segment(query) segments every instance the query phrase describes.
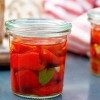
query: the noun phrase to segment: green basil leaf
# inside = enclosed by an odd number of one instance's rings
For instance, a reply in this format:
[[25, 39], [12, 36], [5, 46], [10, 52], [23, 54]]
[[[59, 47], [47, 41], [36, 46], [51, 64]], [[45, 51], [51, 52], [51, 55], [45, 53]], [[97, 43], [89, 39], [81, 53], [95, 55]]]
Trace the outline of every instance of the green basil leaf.
[[47, 84], [53, 77], [54, 73], [54, 68], [48, 68], [50, 69], [45, 69], [39, 72], [39, 82], [43, 85]]

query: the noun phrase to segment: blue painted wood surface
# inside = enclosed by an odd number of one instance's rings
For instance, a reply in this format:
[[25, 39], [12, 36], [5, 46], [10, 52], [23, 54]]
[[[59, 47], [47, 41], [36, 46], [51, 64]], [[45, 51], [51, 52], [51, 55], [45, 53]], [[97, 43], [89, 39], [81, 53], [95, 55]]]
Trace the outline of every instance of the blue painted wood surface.
[[[90, 67], [89, 60], [88, 58], [77, 55], [71, 54], [69, 53], [67, 58], [66, 65], [65, 73], [64, 82], [63, 94], [62, 95], [57, 97], [58, 98], [49, 99], [52, 100], [100, 100], [100, 78], [98, 77], [93, 76], [90, 74], [89, 67]], [[0, 71], [0, 100], [28, 100], [30, 99], [27, 99], [15, 96], [14, 94], [13, 96], [10, 86], [10, 71], [8, 70], [4, 70], [6, 71]]]

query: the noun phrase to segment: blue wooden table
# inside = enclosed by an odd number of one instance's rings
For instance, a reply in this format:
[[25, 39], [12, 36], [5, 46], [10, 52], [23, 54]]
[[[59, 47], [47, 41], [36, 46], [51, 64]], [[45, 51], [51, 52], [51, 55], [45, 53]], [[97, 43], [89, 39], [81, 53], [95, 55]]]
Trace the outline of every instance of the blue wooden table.
[[[50, 99], [53, 100], [100, 100], [100, 77], [96, 77], [91, 75], [89, 70], [90, 64], [89, 65], [89, 60], [88, 58], [77, 55], [76, 55], [69, 53], [67, 59], [66, 64], [66, 68], [64, 80], [64, 86], [63, 93], [62, 95], [57, 97], [58, 98]], [[1, 71], [0, 72], [0, 100], [25, 100], [23, 99], [27, 100], [28, 99], [18, 97], [12, 94], [12, 92], [10, 86], [10, 71], [8, 70], [3, 70]]]

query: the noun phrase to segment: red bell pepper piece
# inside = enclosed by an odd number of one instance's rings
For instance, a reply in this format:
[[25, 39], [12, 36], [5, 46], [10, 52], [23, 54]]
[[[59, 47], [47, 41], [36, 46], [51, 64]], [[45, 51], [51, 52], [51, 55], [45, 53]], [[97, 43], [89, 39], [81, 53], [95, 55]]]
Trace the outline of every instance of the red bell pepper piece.
[[40, 57], [41, 55], [42, 62], [45, 62], [43, 63], [48, 65], [46, 66], [50, 65], [52, 67], [59, 66], [57, 65], [62, 64], [62, 59], [61, 61], [60, 57], [58, 57], [52, 53], [48, 50], [44, 49], [42, 49], [41, 52]]
[[60, 93], [61, 93], [62, 89], [62, 83], [61, 82], [57, 84], [47, 85], [49, 86], [44, 86], [40, 88], [35, 91], [33, 91], [33, 95], [34, 94], [41, 96], [46, 96], [50, 95], [48, 96], [56, 94], [57, 92], [57, 94]]
[[19, 90], [20, 93], [24, 93], [28, 94], [29, 93], [33, 93], [31, 92], [40, 86], [38, 78], [36, 74], [30, 70], [21, 70], [23, 71], [18, 71], [16, 74], [17, 79], [19, 87], [20, 92]]
[[40, 56], [39, 58], [39, 53], [33, 52], [26, 52], [28, 53], [18, 54], [11, 54], [11, 67], [17, 70], [25, 69], [36, 70], [41, 70], [45, 67], [41, 64]]

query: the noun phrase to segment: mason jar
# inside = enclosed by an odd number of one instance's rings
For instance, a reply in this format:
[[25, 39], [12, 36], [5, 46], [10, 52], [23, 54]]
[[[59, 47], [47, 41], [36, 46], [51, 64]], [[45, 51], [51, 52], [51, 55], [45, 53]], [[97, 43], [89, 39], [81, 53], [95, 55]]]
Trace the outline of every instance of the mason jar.
[[90, 68], [92, 73], [95, 75], [100, 76], [100, 8], [96, 8], [91, 10], [88, 12], [88, 18], [91, 24], [91, 42], [90, 51], [91, 57], [90, 55], [91, 68]]
[[63, 89], [64, 71], [66, 58], [67, 46], [67, 35], [70, 33], [71, 29], [71, 24], [60, 20], [37, 19], [36, 19], [17, 19], [15, 20], [11, 20], [6, 22], [6, 27], [8, 34], [9, 32], [10, 40], [10, 56], [11, 76], [11, 86], [13, 93], [17, 95], [22, 97], [39, 99], [50, 98], [55, 97], [61, 94], [62, 94]]

